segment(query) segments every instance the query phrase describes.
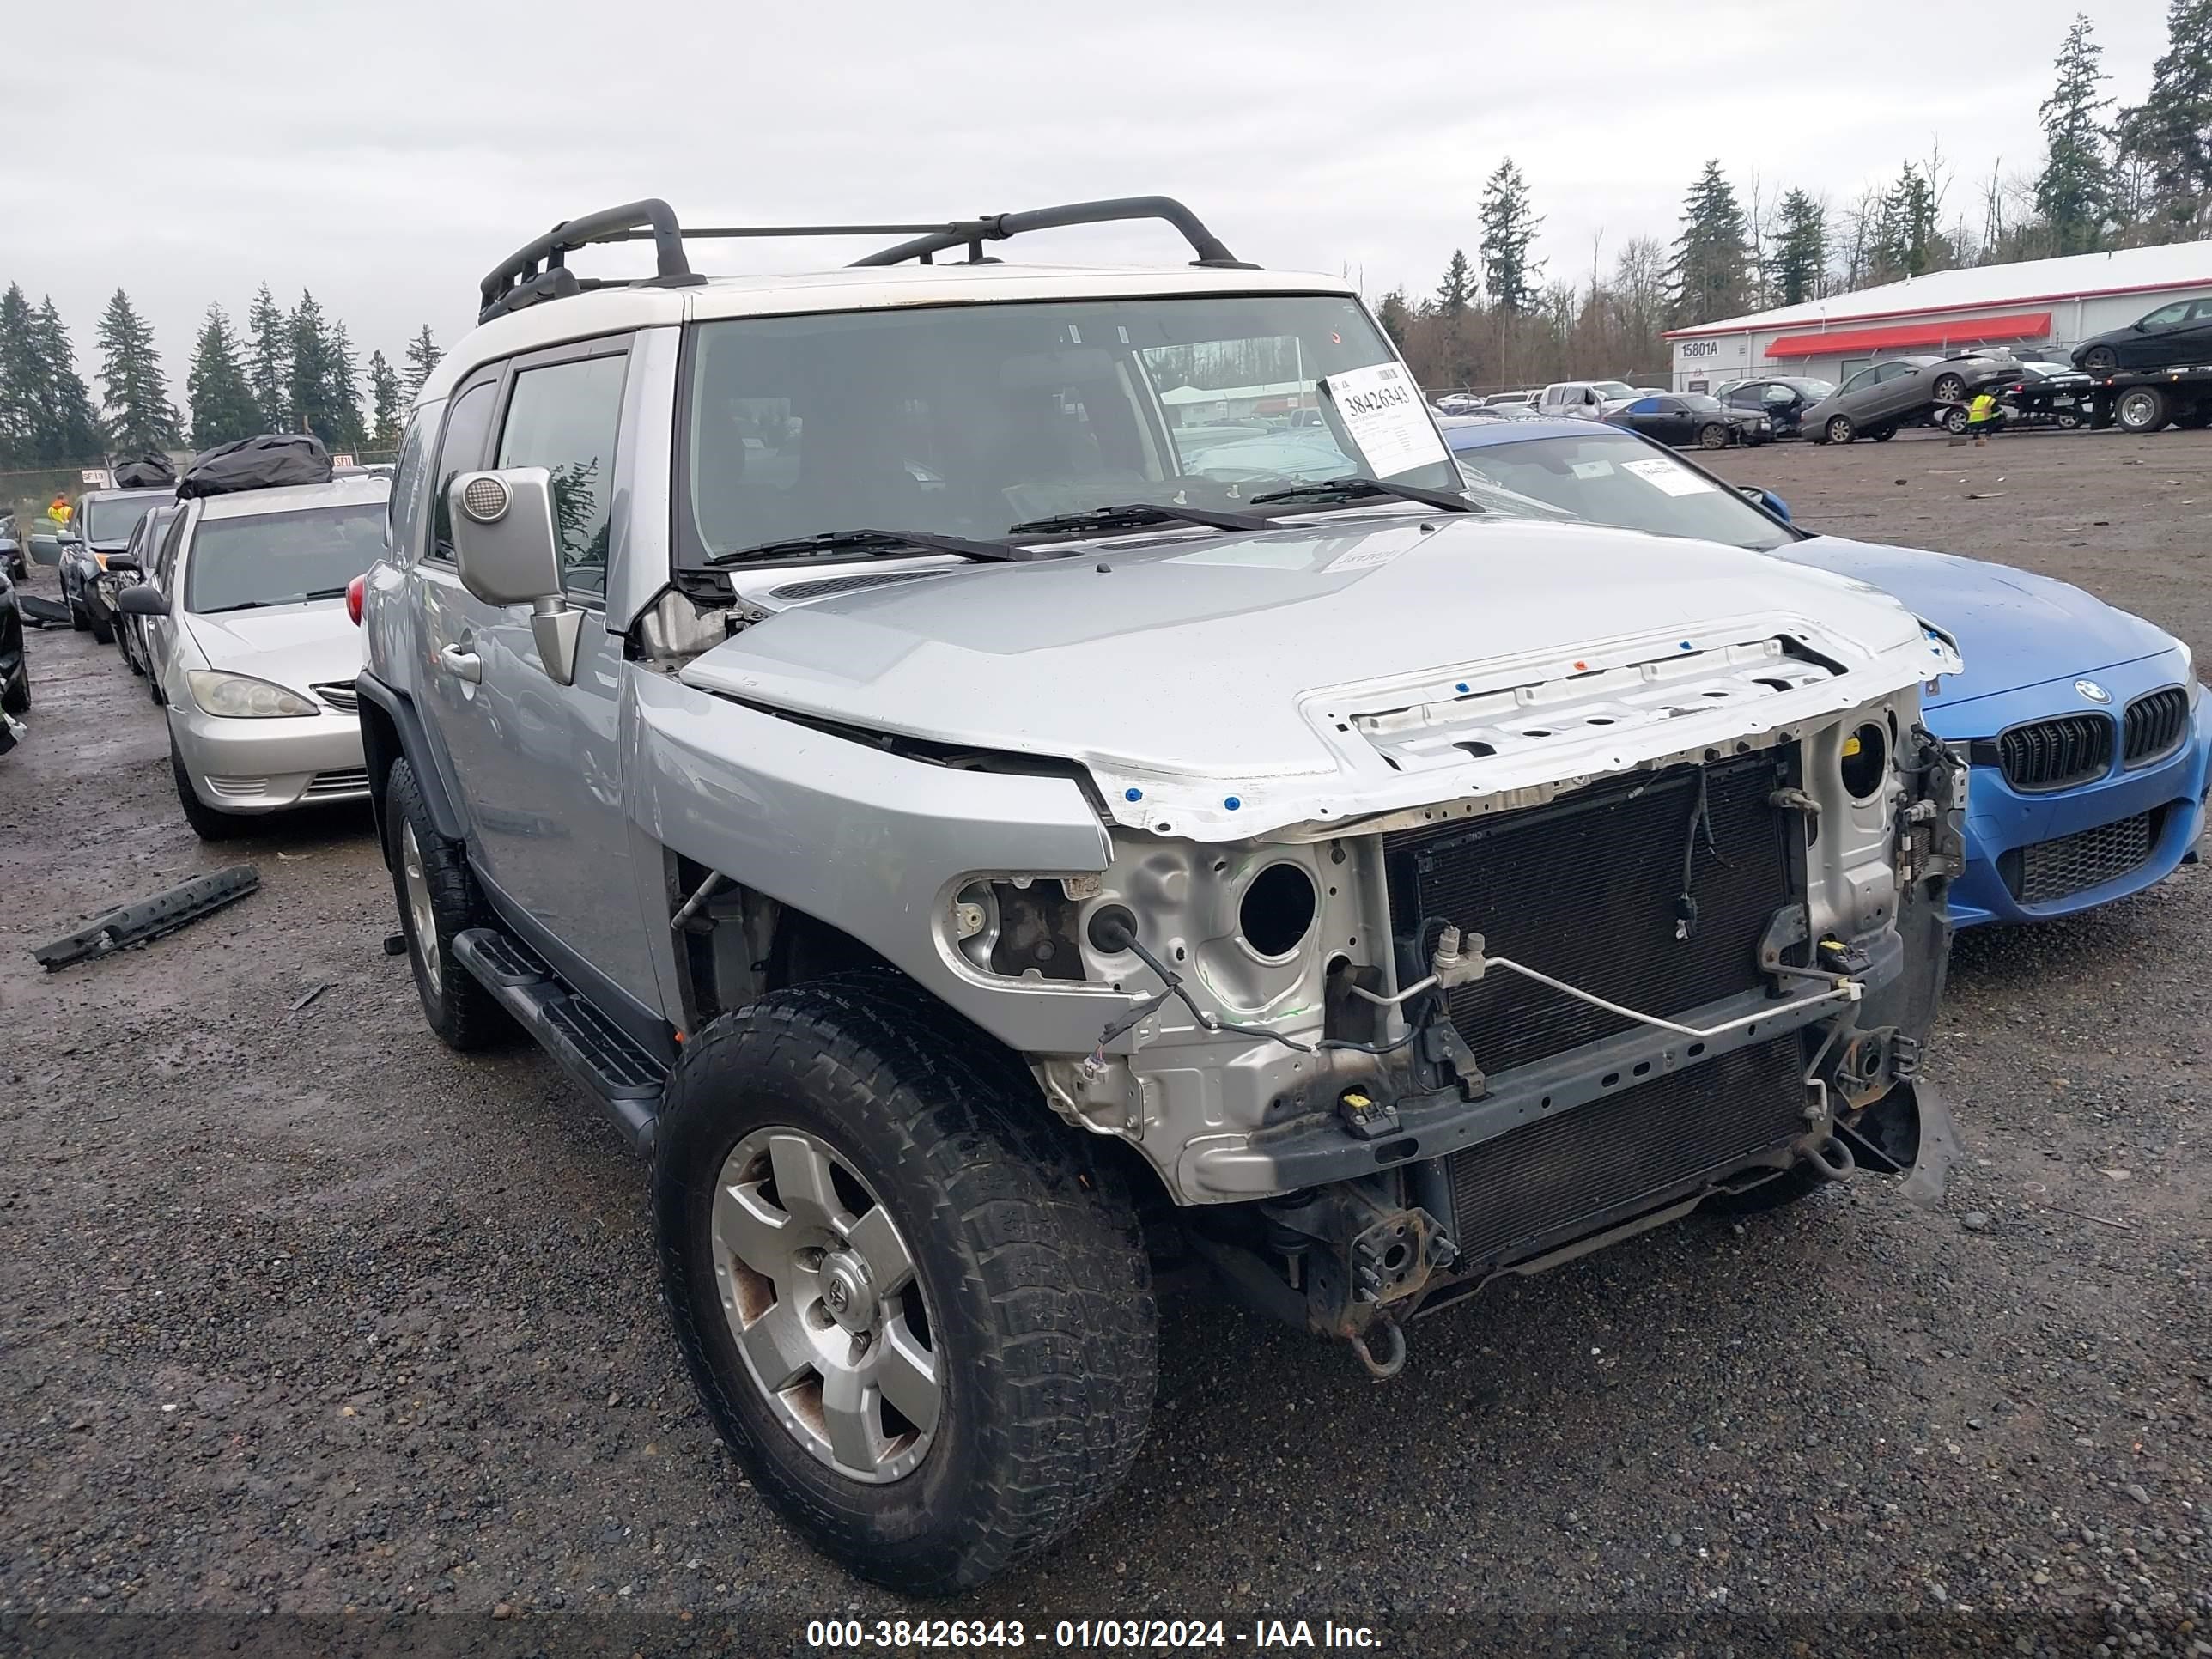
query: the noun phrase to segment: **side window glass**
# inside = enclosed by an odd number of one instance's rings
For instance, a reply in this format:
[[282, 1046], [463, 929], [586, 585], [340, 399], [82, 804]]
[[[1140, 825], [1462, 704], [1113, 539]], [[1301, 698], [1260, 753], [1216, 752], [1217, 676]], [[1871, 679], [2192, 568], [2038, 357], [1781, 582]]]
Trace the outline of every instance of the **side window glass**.
[[417, 410], [408, 427], [399, 454], [389, 500], [386, 558], [402, 567], [411, 565], [419, 555], [428, 469], [425, 452], [446, 407], [441, 400]]
[[452, 405], [439, 452], [433, 506], [434, 532], [430, 556], [450, 560], [453, 557], [448, 490], [452, 479], [459, 473], [481, 468], [494, 413], [496, 382], [486, 381], [468, 388]]
[[1766, 386], [1764, 394], [1765, 404], [1774, 405], [1788, 404], [1795, 400], [1796, 394], [1790, 387], [1777, 385]]
[[495, 462], [498, 467], [543, 466], [550, 473], [555, 522], [568, 590], [593, 594], [605, 594], [613, 468], [627, 357], [615, 354], [568, 361], [517, 374]]
[[2184, 301], [2176, 303], [2157, 309], [2142, 319], [2141, 323], [2145, 326], [2164, 326], [2180, 323], [2188, 315], [2191, 308], [2190, 302]]
[[170, 525], [155, 558], [153, 580], [165, 593], [181, 546], [189, 514], [187, 511], [179, 510]]

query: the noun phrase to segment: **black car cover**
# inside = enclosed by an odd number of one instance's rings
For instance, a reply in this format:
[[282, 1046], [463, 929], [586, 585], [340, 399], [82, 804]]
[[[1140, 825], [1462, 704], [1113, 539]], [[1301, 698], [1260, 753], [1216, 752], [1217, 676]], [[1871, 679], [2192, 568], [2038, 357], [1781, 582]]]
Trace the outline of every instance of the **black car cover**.
[[179, 498], [185, 499], [281, 486], [327, 483], [333, 477], [332, 461], [322, 443], [311, 434], [271, 434], [237, 441], [204, 451], [193, 459], [178, 486]]
[[167, 456], [157, 453], [150, 453], [143, 457], [118, 464], [113, 470], [113, 486], [118, 489], [142, 489], [170, 487], [177, 483], [177, 474]]

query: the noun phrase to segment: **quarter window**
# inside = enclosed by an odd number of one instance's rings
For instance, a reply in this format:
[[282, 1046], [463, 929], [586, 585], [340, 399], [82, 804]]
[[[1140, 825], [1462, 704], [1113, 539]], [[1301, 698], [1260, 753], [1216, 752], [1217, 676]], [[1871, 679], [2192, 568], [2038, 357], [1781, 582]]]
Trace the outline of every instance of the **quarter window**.
[[432, 556], [451, 561], [454, 556], [450, 516], [449, 488], [456, 475], [480, 468], [492, 420], [497, 381], [487, 380], [466, 389], [453, 404], [440, 449], [433, 516], [435, 529]]
[[398, 461], [389, 507], [387, 558], [403, 567], [411, 564], [419, 554], [428, 471], [425, 451], [446, 406], [441, 400], [417, 411], [409, 424]]
[[627, 356], [613, 355], [575, 359], [524, 371], [517, 374], [495, 464], [500, 467], [543, 466], [550, 474], [555, 523], [568, 589], [587, 593], [605, 594], [613, 469]]

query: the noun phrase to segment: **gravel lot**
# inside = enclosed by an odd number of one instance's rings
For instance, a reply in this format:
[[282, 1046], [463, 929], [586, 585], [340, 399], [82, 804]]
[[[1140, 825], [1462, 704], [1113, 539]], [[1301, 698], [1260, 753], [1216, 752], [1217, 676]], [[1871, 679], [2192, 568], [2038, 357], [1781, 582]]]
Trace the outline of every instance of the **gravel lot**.
[[[61, 1652], [143, 1639], [324, 1650], [801, 1650], [810, 1617], [1024, 1619], [1035, 1645], [1056, 1620], [1140, 1614], [1224, 1620], [1233, 1651], [1264, 1618], [1372, 1626], [1386, 1651], [2014, 1651], [2212, 1653], [2206, 1168], [2212, 1148], [2212, 875], [2201, 867], [2093, 918], [1961, 944], [1933, 1066], [1957, 1110], [1964, 1155], [1942, 1212], [1918, 1212], [1868, 1180], [1761, 1221], [1669, 1228], [1416, 1328], [1406, 1375], [1378, 1387], [1343, 1352], [1194, 1297], [1165, 1310], [1162, 1399], [1149, 1446], [1127, 1490], [1059, 1550], [965, 1606], [923, 1608], [857, 1583], [793, 1540], [738, 1477], [694, 1404], [658, 1305], [642, 1169], [551, 1065], [529, 1051], [465, 1061], [425, 1030], [404, 963], [381, 954], [393, 904], [362, 813], [304, 819], [233, 850], [203, 850], [177, 812], [161, 718], [111, 650], [54, 631], [33, 635], [33, 734], [0, 771], [0, 1639]], [[2002, 559], [2075, 580], [2177, 630], [2212, 662], [2212, 435], [2014, 435], [1978, 452], [1928, 439], [1728, 456], [1726, 471], [1778, 490], [1806, 525]], [[97, 909], [243, 857], [260, 866], [258, 895], [149, 949], [46, 976], [27, 952]], [[194, 1613], [158, 1627], [112, 1614]]]

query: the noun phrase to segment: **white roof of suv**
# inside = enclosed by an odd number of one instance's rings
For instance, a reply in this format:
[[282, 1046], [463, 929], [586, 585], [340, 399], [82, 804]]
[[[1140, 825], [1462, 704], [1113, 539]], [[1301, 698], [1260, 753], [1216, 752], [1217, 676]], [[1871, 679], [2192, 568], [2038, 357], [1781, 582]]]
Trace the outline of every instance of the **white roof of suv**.
[[1270, 293], [1358, 295], [1342, 278], [1315, 274], [1187, 266], [1104, 267], [1002, 264], [842, 268], [811, 273], [724, 276], [688, 287], [614, 287], [536, 303], [492, 319], [458, 341], [424, 383], [420, 399], [446, 398], [460, 380], [483, 362], [567, 342], [625, 331], [711, 319], [952, 304], [1190, 295]]

